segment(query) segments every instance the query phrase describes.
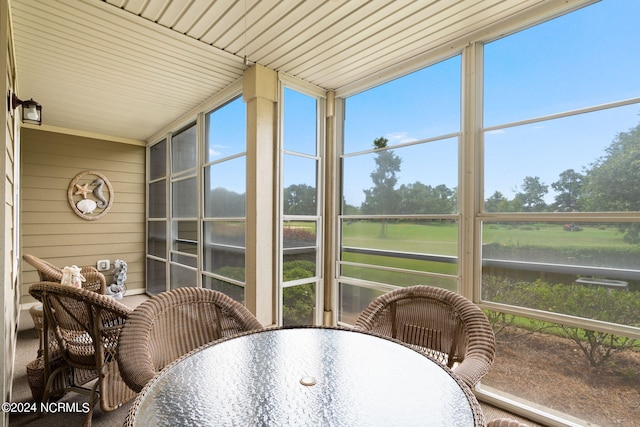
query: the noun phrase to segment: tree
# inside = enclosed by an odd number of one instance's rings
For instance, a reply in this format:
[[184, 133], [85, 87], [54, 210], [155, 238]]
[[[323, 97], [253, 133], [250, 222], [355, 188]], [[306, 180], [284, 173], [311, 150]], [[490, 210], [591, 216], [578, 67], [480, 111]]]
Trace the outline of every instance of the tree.
[[284, 213], [290, 215], [316, 215], [316, 188], [305, 184], [294, 184], [285, 188], [283, 193], [283, 203]]
[[499, 191], [495, 191], [494, 194], [485, 201], [484, 208], [486, 212], [508, 212], [510, 208], [510, 203], [508, 199]]
[[387, 139], [383, 137], [375, 139], [373, 143], [375, 148], [379, 150], [375, 159], [376, 168], [370, 175], [373, 183], [373, 187], [369, 189], [363, 190], [365, 194], [365, 199], [361, 206], [363, 214], [375, 214], [380, 215], [397, 213], [400, 199], [400, 195], [396, 191], [395, 187], [397, 183], [396, 173], [400, 171], [400, 167], [402, 159], [396, 155], [390, 150], [386, 150]]
[[529, 212], [534, 211], [542, 211], [546, 208], [546, 204], [544, 200], [544, 195], [548, 193], [548, 186], [540, 182], [540, 178], [536, 176], [537, 177], [526, 176], [521, 187], [522, 191], [515, 196], [522, 201], [522, 205], [525, 211]]
[[240, 194], [222, 187], [217, 187], [209, 191], [209, 197], [205, 198], [205, 211], [209, 217], [229, 217], [233, 216], [244, 215], [245, 211], [245, 193]]
[[400, 197], [400, 205], [399, 210], [401, 213], [414, 214], [449, 214], [455, 212], [456, 206], [455, 191], [442, 184], [435, 187], [418, 182], [401, 186], [398, 190]]
[[582, 192], [584, 179], [584, 175], [576, 172], [572, 169], [568, 169], [561, 173], [559, 177], [559, 180], [551, 184], [552, 188], [558, 193], [555, 197], [555, 209], [562, 212], [571, 212], [580, 211], [579, 202]]
[[[619, 133], [606, 150], [606, 154], [593, 163], [591, 169], [587, 171], [586, 176], [587, 181], [585, 187], [585, 207], [590, 211], [602, 212], [619, 211], [640, 211], [640, 159], [640, 124], [628, 131]], [[625, 241], [634, 244], [640, 243], [640, 224], [623, 224], [619, 227], [624, 234]]]

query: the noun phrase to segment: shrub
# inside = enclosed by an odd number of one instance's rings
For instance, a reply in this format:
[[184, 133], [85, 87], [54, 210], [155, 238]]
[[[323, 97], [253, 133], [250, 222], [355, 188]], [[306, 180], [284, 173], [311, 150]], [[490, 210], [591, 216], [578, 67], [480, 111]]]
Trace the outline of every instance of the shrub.
[[[513, 283], [507, 279], [488, 276], [483, 280], [483, 297], [497, 302], [598, 320], [632, 326], [640, 326], [640, 293], [606, 289], [600, 286], [586, 286], [575, 284], [552, 284], [542, 281]], [[537, 326], [529, 325], [528, 330], [554, 329], [575, 342], [592, 366], [599, 366], [615, 353], [638, 345], [637, 340], [605, 332], [587, 330], [559, 324], [559, 329], [550, 324], [537, 322]], [[519, 323], [518, 326], [523, 327], [525, 323], [517, 317], [494, 312], [487, 314], [498, 334], [506, 325]]]
[[[315, 283], [308, 283], [283, 289], [283, 322], [284, 326], [295, 325], [313, 324], [313, 309], [315, 306]], [[294, 260], [283, 263], [283, 281], [288, 281], [302, 279], [315, 276], [315, 263], [307, 260]]]
[[316, 236], [314, 232], [304, 227], [288, 226], [283, 227], [283, 240], [285, 247], [315, 246], [316, 242]]

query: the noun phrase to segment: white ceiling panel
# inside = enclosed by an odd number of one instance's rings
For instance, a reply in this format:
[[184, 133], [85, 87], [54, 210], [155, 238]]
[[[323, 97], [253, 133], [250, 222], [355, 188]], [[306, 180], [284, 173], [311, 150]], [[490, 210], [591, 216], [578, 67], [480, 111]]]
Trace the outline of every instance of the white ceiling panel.
[[296, 77], [326, 89], [340, 89], [469, 37], [494, 24], [509, 20], [523, 19], [533, 11], [566, 9], [584, 3], [588, 0], [215, 0], [10, 0], [20, 97], [35, 99], [43, 105], [43, 123], [47, 125], [144, 141], [240, 78], [245, 68], [244, 59]]

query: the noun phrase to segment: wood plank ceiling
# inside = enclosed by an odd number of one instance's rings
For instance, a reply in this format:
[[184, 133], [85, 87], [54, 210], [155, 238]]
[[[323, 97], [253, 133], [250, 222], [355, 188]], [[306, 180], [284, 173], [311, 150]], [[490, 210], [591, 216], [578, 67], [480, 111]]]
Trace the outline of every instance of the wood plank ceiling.
[[541, 0], [154, 0], [10, 0], [20, 98], [33, 98], [42, 104], [45, 125], [139, 140], [145, 140], [239, 78], [246, 67], [244, 59], [296, 77], [326, 89], [339, 89], [433, 50], [462, 40], [494, 23], [524, 15], [542, 4]]

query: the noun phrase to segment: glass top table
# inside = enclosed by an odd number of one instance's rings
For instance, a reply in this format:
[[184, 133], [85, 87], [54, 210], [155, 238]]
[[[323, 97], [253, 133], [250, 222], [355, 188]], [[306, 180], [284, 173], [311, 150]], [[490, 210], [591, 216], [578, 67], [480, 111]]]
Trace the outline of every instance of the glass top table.
[[138, 426], [384, 426], [485, 426], [479, 405], [469, 388], [453, 376], [450, 370], [420, 353], [397, 341], [343, 328], [302, 327], [298, 328], [276, 328], [253, 332], [210, 344], [181, 358], [159, 373], [140, 393], [130, 410], [126, 423]]

